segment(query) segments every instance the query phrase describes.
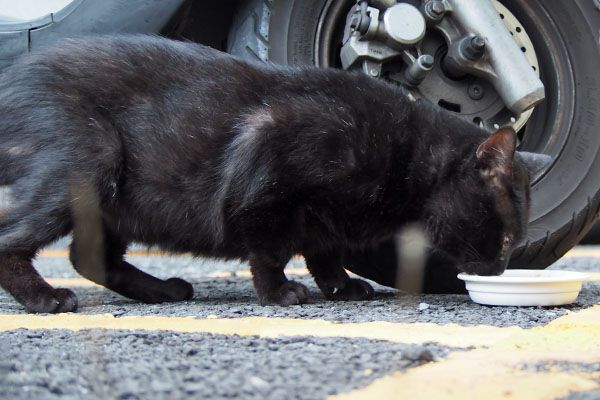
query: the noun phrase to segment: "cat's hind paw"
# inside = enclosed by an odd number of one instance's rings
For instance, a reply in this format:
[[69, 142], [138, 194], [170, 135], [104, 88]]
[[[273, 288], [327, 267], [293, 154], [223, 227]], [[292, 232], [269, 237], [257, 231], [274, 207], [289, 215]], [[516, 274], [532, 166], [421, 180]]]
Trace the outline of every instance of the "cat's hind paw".
[[331, 293], [326, 294], [329, 299], [334, 300], [366, 300], [372, 298], [374, 293], [374, 290], [370, 284], [363, 280], [359, 279], [349, 279], [342, 288], [334, 288]]
[[264, 296], [259, 296], [260, 305], [272, 305], [272, 304], [284, 306], [296, 305], [301, 304], [306, 302], [308, 295], [308, 289], [303, 284], [293, 281], [287, 281], [275, 291]]
[[69, 289], [63, 288], [54, 289], [40, 290], [37, 295], [23, 302], [28, 312], [35, 313], [59, 313], [76, 311], [78, 303], [75, 293]]
[[178, 278], [170, 278], [165, 281], [169, 290], [165, 292], [168, 297], [167, 301], [184, 301], [192, 299], [194, 293], [193, 286], [188, 282], [182, 279]]

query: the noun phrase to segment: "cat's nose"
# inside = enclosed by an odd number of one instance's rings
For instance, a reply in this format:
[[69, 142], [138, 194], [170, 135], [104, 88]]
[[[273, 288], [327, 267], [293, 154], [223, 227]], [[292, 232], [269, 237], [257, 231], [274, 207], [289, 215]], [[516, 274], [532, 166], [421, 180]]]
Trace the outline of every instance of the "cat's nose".
[[503, 273], [506, 269], [508, 265], [508, 263], [510, 259], [510, 252], [501, 255], [493, 262], [492, 267], [491, 275], [499, 275]]

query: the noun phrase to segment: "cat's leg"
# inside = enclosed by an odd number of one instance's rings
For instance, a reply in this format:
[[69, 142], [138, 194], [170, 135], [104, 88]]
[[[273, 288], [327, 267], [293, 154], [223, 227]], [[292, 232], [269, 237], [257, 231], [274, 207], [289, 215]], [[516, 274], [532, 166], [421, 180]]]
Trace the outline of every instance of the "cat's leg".
[[364, 280], [350, 278], [342, 266], [342, 257], [340, 253], [335, 252], [323, 253], [314, 254], [308, 253], [304, 254], [307, 266], [317, 285], [328, 299], [337, 300], [362, 300], [372, 298], [374, 291], [372, 286]]
[[284, 273], [284, 269], [291, 256], [278, 256], [277, 252], [271, 251], [254, 249], [250, 251], [249, 260], [255, 289], [261, 305], [275, 304], [285, 306], [304, 303], [307, 299], [308, 291], [306, 287], [302, 284], [297, 282], [288, 280]]
[[54, 313], [75, 311], [77, 308], [77, 297], [70, 289], [62, 288], [54, 288], [45, 281], [38, 273], [33, 266], [31, 261], [33, 257], [33, 253], [18, 251], [12, 252], [0, 252], [0, 286], [9, 293], [31, 313]]
[[73, 224], [72, 233], [73, 238], [70, 248], [70, 259], [73, 266], [80, 274], [88, 279], [120, 294], [127, 297], [149, 303], [189, 300], [193, 295], [193, 288], [189, 283], [177, 278], [162, 280], [141, 271], [123, 259], [127, 248], [127, 242], [121, 239], [117, 232], [109, 226], [107, 222], [115, 218], [114, 204], [109, 200], [101, 204], [100, 198], [113, 198], [113, 196], [99, 195], [100, 191], [95, 187], [87, 182], [79, 181], [78, 185], [73, 188], [74, 197], [71, 203]]
[[83, 238], [76, 235], [80, 230], [74, 228], [74, 235], [70, 250], [70, 260], [77, 271], [83, 276], [109, 289], [126, 297], [148, 303], [172, 302], [188, 300], [193, 297], [193, 286], [180, 278], [173, 278], [162, 280], [144, 272], [127, 262], [123, 258], [126, 251], [127, 245], [109, 232], [104, 235], [101, 243], [91, 243]]
[[297, 217], [284, 201], [280, 203], [271, 203], [261, 208], [247, 209], [239, 219], [239, 228], [243, 236], [243, 247], [246, 247], [255, 290], [261, 305], [275, 304], [285, 306], [305, 303], [308, 296], [308, 290], [303, 284], [288, 280], [284, 273], [284, 269], [294, 253], [297, 236], [293, 227]]
[[33, 204], [31, 199], [23, 199], [15, 207], [8, 210], [0, 216], [0, 286], [9, 293], [30, 312], [37, 313], [54, 313], [75, 311], [77, 307], [77, 297], [70, 289], [62, 288], [54, 288], [45, 281], [34, 268], [32, 261], [38, 249], [54, 241], [68, 233], [70, 223], [68, 213], [62, 207], [63, 203], [58, 196], [50, 196], [44, 204]]

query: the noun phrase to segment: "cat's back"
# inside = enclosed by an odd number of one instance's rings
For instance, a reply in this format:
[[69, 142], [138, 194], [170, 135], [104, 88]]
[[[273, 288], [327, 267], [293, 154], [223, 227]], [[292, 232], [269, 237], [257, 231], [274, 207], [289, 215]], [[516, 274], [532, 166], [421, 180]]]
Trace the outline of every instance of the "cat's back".
[[70, 72], [73, 76], [82, 75], [87, 71], [122, 68], [132, 70], [141, 68], [158, 70], [160, 66], [171, 66], [179, 65], [184, 66], [192, 60], [196, 62], [213, 60], [219, 57], [220, 52], [207, 46], [188, 42], [181, 42], [150, 35], [126, 34], [116, 34], [63, 39], [47, 47], [35, 50], [16, 59], [14, 63], [3, 71], [1, 75], [3, 82], [7, 78], [13, 78], [17, 75], [27, 75], [30, 71], [43, 72], [66, 73]]
[[36, 140], [66, 134], [62, 131], [48, 135], [59, 127], [94, 124], [107, 128], [102, 131], [118, 131], [122, 137], [143, 137], [160, 132], [176, 132], [196, 137], [224, 131], [231, 118], [227, 111], [236, 110], [251, 97], [256, 97], [256, 88], [250, 87], [249, 82], [266, 82], [264, 75], [269, 69], [240, 61], [227, 54], [197, 43], [176, 41], [150, 35], [119, 34], [66, 39], [44, 49], [37, 50], [23, 56], [0, 74], [0, 115], [11, 116], [0, 120], [0, 136], [13, 136], [16, 131], [38, 132]]
[[120, 87], [123, 91], [128, 88], [141, 90], [159, 85], [174, 84], [190, 78], [198, 72], [213, 65], [217, 59], [224, 58], [220, 52], [202, 45], [175, 41], [148, 35], [106, 35], [73, 39], [66, 39], [46, 48], [37, 50], [23, 56], [0, 74], [0, 90], [7, 92], [7, 87], [17, 87], [21, 90], [32, 90], [41, 91], [47, 89], [62, 93], [70, 89], [106, 92]]
[[[170, 106], [175, 104], [179, 107], [209, 99], [219, 104], [222, 110], [242, 109], [266, 103], [279, 102], [289, 104], [291, 98], [303, 97], [327, 102], [336, 101], [349, 104], [359, 99], [389, 98], [398, 92], [388, 85], [353, 74], [335, 70], [324, 71], [313, 68], [292, 68], [249, 62], [197, 43], [177, 41], [150, 35], [118, 34], [66, 39], [44, 49], [40, 49], [22, 57], [0, 74], [0, 107], [13, 103], [56, 101], [98, 106], [107, 110], [117, 110], [143, 104], [158, 106]], [[215, 113], [206, 108], [207, 115]]]

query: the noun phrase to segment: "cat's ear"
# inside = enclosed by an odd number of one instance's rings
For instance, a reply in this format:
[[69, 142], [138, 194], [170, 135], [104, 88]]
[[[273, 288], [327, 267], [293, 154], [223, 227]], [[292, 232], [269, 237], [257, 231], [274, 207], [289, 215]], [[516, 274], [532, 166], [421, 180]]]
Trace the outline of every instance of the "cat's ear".
[[516, 151], [515, 159], [522, 163], [526, 167], [528, 171], [530, 176], [534, 176], [540, 171], [548, 165], [549, 165], [552, 160], [552, 157], [544, 154], [535, 153], [520, 151]]
[[493, 178], [498, 178], [501, 176], [510, 176], [512, 172], [513, 161], [517, 143], [517, 137], [515, 132], [512, 128], [508, 127], [499, 130], [493, 134], [484, 142], [479, 146], [476, 152], [476, 156], [482, 162], [482, 173], [486, 176]]

